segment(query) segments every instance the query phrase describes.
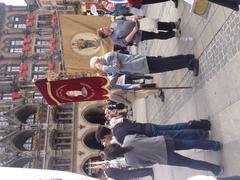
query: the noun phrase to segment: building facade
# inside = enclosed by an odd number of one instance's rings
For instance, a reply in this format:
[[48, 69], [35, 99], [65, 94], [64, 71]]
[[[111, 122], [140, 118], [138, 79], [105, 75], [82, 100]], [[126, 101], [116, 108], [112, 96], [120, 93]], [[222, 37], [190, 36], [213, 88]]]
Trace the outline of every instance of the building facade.
[[101, 170], [95, 169], [91, 169], [91, 162], [100, 160], [99, 153], [103, 148], [95, 139], [94, 133], [99, 124], [104, 124], [105, 120], [103, 109], [103, 102], [93, 102], [70, 104], [52, 107], [47, 105], [41, 95], [37, 90], [33, 82], [37, 79], [41, 79], [47, 77], [52, 74], [56, 74], [64, 70], [64, 62], [62, 58], [61, 38], [57, 19], [58, 15], [55, 10], [50, 10], [38, 9], [20, 6], [7, 6], [1, 3], [0, 6], [0, 93], [0, 166], [21, 167], [51, 169], [69, 171], [88, 175], [99, 178], [102, 174]]

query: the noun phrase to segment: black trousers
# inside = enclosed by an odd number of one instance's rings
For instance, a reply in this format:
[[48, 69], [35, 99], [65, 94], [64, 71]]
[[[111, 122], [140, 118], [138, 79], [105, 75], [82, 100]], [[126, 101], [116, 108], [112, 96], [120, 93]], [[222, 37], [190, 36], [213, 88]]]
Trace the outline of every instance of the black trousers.
[[142, 31], [142, 34], [141, 41], [147, 40], [160, 39], [167, 39], [175, 37], [175, 31], [160, 32], [156, 33], [152, 32]]
[[105, 170], [106, 175], [111, 178], [117, 180], [129, 180], [133, 178], [137, 178], [147, 176], [153, 176], [153, 172], [152, 168], [144, 168], [129, 170], [125, 169], [113, 168], [109, 168]]
[[208, 0], [211, 2], [225, 7], [238, 11], [239, 7], [238, 7], [240, 3], [240, 0]]
[[173, 22], [158, 22], [158, 30], [162, 30], [171, 31], [176, 28], [176, 24]]
[[186, 55], [181, 55], [166, 57], [160, 57], [162, 56], [155, 57], [147, 56], [147, 61], [150, 73], [158, 73], [163, 72], [176, 70], [184, 68], [192, 69], [193, 63], [194, 55], [190, 54]]
[[143, 0], [142, 3], [142, 5], [149, 4], [153, 4], [157, 3], [166, 2], [170, 0]]

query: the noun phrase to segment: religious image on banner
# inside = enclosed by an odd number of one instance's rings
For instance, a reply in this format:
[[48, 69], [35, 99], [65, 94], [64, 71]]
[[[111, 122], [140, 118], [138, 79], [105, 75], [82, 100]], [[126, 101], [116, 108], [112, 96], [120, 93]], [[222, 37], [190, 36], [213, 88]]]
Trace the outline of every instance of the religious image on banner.
[[108, 52], [113, 51], [113, 45], [111, 39], [109, 38], [102, 39], [98, 36], [97, 31], [99, 28], [109, 26], [111, 22], [110, 17], [89, 16], [81, 15], [74, 15], [60, 14], [60, 23], [62, 39], [62, 51], [64, 59], [64, 71], [72, 74], [82, 72], [93, 72], [89, 65], [89, 60], [94, 56], [101, 56]]
[[76, 102], [89, 101], [104, 100], [108, 99], [108, 96], [109, 92], [107, 87], [108, 85], [108, 80], [104, 77], [81, 77], [81, 78], [50, 81], [46, 79], [37, 80], [35, 84], [49, 105], [60, 105], [65, 103]]
[[81, 32], [83, 33], [78, 33], [75, 35], [73, 37], [71, 41], [71, 45], [74, 52], [78, 53], [79, 55], [92, 56], [96, 54], [98, 54], [97, 53], [103, 45], [103, 41], [95, 34], [90, 32]]

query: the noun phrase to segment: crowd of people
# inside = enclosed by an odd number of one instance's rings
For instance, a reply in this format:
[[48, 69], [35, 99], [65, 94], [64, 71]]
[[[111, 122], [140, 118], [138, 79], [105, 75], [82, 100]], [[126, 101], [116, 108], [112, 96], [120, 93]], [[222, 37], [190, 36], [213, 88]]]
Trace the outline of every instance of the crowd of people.
[[[114, 4], [104, 1], [104, 7], [110, 12], [119, 11], [122, 7], [121, 16], [116, 18], [109, 27], [103, 27], [98, 30], [98, 35], [102, 38], [110, 38], [116, 47], [114, 52], [109, 52], [100, 57], [92, 57], [90, 61], [90, 67], [94, 69], [98, 75], [107, 76], [110, 80], [110, 84], [113, 89], [110, 96], [110, 100], [105, 107], [105, 111], [107, 122], [105, 126], [100, 126], [95, 134], [97, 141], [106, 147], [101, 154], [103, 161], [99, 164], [95, 164], [103, 169], [107, 177], [114, 179], [124, 180], [147, 176], [155, 177], [151, 166], [155, 164], [178, 166], [211, 172], [216, 178], [223, 173], [223, 166], [202, 160], [197, 160], [181, 155], [176, 151], [181, 150], [198, 149], [216, 151], [220, 151], [223, 147], [220, 142], [208, 139], [211, 124], [208, 119], [192, 120], [185, 123], [181, 123], [166, 125], [161, 125], [149, 123], [138, 123], [129, 119], [128, 109], [126, 105], [131, 105], [136, 98], [141, 98], [149, 94], [162, 95], [164, 92], [158, 89], [145, 91], [137, 97], [135, 91], [133, 94], [134, 98], [129, 98], [131, 91], [124, 91], [124, 89], [141, 88], [141, 84], [132, 82], [119, 85], [117, 80], [123, 75], [131, 77], [156, 73], [162, 73], [186, 68], [195, 76], [199, 76], [199, 60], [193, 54], [179, 55], [166, 57], [160, 56], [155, 57], [129, 53], [126, 49], [128, 46], [135, 45], [142, 41], [157, 39], [166, 40], [172, 38], [177, 38], [181, 36], [181, 18], [174, 22], [155, 22], [156, 30], [149, 32], [141, 28], [140, 20], [145, 16], [131, 15], [128, 10], [130, 7], [140, 8], [144, 5], [167, 2], [171, 0], [129, 0], [127, 4]], [[235, 11], [239, 10], [240, 0], [210, 0], [208, 1], [231, 9]], [[176, 9], [180, 0], [172, 0]], [[223, 177], [218, 179], [229, 179], [240, 178], [236, 176], [234, 177]], [[121, 90], [114, 90], [114, 87], [121, 87]], [[204, 0], [196, 0], [196, 2], [200, 2]]]

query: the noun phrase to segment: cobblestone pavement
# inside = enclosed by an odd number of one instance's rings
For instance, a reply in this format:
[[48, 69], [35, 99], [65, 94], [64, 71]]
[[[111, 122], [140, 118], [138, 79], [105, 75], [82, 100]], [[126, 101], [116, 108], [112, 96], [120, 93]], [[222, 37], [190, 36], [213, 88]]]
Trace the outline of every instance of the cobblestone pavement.
[[[183, 122], [190, 119], [204, 118], [209, 117], [212, 123], [211, 138], [221, 141], [224, 145], [224, 150], [220, 153], [215, 153], [203, 151], [187, 151], [182, 153], [198, 159], [202, 159], [224, 165], [225, 169], [224, 176], [239, 174], [240, 164], [240, 158], [236, 152], [240, 147], [240, 115], [239, 111], [240, 101], [240, 78], [239, 74], [240, 62], [240, 14], [216, 5], [212, 5], [207, 19], [191, 14], [189, 5], [180, 0], [179, 9], [174, 9], [172, 2], [155, 5], [150, 5], [143, 8], [143, 14], [150, 17], [157, 17], [163, 21], [174, 21], [179, 17], [183, 18], [181, 27], [183, 37], [193, 37], [194, 41], [185, 41], [174, 38], [162, 41], [157, 40], [141, 43], [136, 51], [141, 54], [146, 55], [159, 55], [168, 56], [180, 54], [194, 53], [200, 62], [200, 73], [198, 77], [194, 77], [190, 71], [186, 70], [182, 70], [154, 75], [154, 80], [160, 87], [169, 86], [192, 86], [192, 89], [176, 90], [165, 90], [166, 99], [164, 103], [152, 96], [138, 100], [133, 104], [134, 114], [134, 118], [140, 122], [151, 122], [165, 124], [170, 123]], [[191, 176], [198, 174], [208, 174], [204, 172], [184, 168], [160, 166], [154, 167], [156, 179], [173, 180], [183, 180]]]
[[[192, 76], [191, 72], [186, 72], [181, 80], [176, 84], [179, 86], [192, 86], [193, 88], [191, 92], [188, 90], [173, 91], [168, 93], [168, 98], [166, 98], [166, 102], [164, 102], [164, 106], [161, 106], [159, 113], [161, 114], [162, 119], [170, 119], [177, 110], [182, 107], [182, 105], [188, 101], [198, 90], [202, 88], [207, 81], [208, 81], [228, 63], [240, 50], [240, 17], [239, 13], [232, 13], [222, 27], [212, 40], [210, 43], [199, 57], [200, 63], [200, 74], [197, 78]], [[171, 87], [171, 82], [169, 84]]]

